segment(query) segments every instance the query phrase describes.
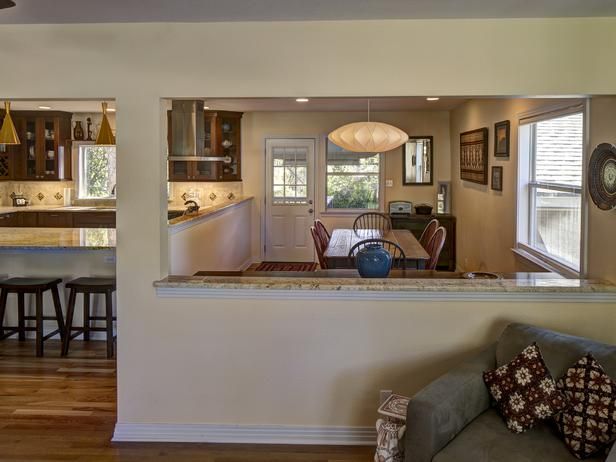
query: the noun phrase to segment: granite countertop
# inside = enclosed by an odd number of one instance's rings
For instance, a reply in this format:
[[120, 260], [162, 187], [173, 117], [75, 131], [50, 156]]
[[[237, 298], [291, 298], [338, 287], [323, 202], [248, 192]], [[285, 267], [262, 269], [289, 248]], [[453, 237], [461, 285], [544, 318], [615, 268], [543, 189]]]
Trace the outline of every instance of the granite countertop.
[[156, 288], [219, 289], [282, 290], [332, 291], [361, 291], [384, 292], [388, 291], [409, 292], [457, 292], [532, 293], [608, 293], [616, 295], [616, 286], [604, 281], [594, 280], [566, 279], [559, 276], [541, 274], [534, 278], [533, 273], [527, 273], [522, 277], [513, 276], [509, 279], [491, 280], [472, 280], [460, 278], [439, 278], [438, 273], [431, 277], [412, 278], [412, 277], [377, 279], [367, 279], [349, 277], [345, 273], [338, 278], [328, 270], [328, 275], [317, 277], [305, 277], [281, 276], [282, 273], [277, 273], [276, 277], [242, 275], [230, 276], [170, 276], [153, 284]]
[[27, 212], [116, 212], [116, 206], [74, 206], [52, 205], [30, 205], [24, 207], [0, 206], [0, 214], [4, 213]]
[[107, 228], [24, 228], [0, 227], [0, 251], [15, 250], [105, 250], [115, 249], [116, 243], [116, 230]]
[[[184, 215], [168, 221], [170, 229], [171, 230], [183, 228], [187, 225], [189, 226], [198, 222], [202, 219], [209, 216], [222, 211], [244, 203], [253, 199], [253, 196], [241, 196], [243, 197], [238, 197], [231, 201], [222, 202], [218, 204], [210, 205], [201, 207], [198, 213], [188, 215]], [[169, 206], [168, 211], [183, 211], [187, 208], [183, 206]]]

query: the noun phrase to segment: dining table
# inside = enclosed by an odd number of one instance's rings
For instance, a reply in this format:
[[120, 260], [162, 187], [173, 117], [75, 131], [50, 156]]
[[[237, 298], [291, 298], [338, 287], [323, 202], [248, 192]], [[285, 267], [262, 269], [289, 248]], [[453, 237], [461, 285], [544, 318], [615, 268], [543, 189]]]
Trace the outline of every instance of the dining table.
[[358, 242], [368, 239], [381, 238], [396, 243], [403, 251], [405, 255], [407, 268], [414, 268], [420, 270], [425, 268], [430, 256], [410, 230], [402, 229], [379, 230], [377, 229], [333, 229], [328, 245], [324, 253], [324, 257], [327, 263], [328, 269], [349, 268], [353, 268], [353, 262], [348, 255], [352, 247]]

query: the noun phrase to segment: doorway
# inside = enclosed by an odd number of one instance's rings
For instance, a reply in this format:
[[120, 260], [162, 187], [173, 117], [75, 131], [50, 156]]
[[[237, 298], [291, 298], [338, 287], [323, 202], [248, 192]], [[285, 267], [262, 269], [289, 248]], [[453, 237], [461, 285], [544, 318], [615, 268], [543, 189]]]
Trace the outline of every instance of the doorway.
[[314, 193], [315, 139], [308, 138], [286, 139], [266, 139], [266, 189], [265, 238], [264, 261], [306, 262], [314, 260], [314, 248], [310, 233], [310, 227], [314, 218]]

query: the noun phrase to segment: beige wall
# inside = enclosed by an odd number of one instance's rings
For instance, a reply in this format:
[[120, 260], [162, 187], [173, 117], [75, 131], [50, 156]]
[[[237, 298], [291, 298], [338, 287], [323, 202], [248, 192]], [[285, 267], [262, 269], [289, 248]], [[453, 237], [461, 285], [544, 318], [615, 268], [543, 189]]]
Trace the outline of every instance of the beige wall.
[[[589, 277], [601, 278], [616, 282], [616, 249], [613, 244], [616, 227], [616, 210], [608, 211], [603, 211], [596, 207], [589, 196], [588, 217], [588, 245], [587, 256]], [[616, 144], [616, 97], [599, 97], [591, 99], [590, 108], [590, 144], [591, 150], [601, 143], [607, 143]]]
[[[515, 255], [511, 250], [515, 246], [516, 232], [516, 210], [518, 154], [518, 122], [520, 114], [539, 108], [558, 104], [559, 100], [549, 99], [472, 99], [451, 112], [451, 131], [452, 191], [452, 209], [457, 218], [457, 266], [464, 271], [484, 270], [505, 272], [526, 271], [542, 271], [539, 267]], [[488, 154], [489, 152], [488, 185], [482, 185], [460, 180], [459, 153], [459, 145], [460, 133], [486, 126], [489, 131]], [[509, 119], [511, 124], [510, 139], [510, 158], [499, 158], [494, 156], [494, 123]], [[495, 191], [491, 189], [491, 166], [503, 166], [503, 191]]]
[[[406, 302], [224, 300], [157, 298], [151, 282], [168, 273], [166, 208], [165, 120], [159, 99], [167, 97], [315, 96], [496, 95], [543, 94], [616, 94], [615, 19], [611, 19], [322, 22], [211, 24], [135, 24], [0, 26], [0, 61], [12, 63], [9, 71], [0, 74], [0, 98], [71, 98], [116, 97], [118, 156], [118, 419], [122, 422], [187, 422], [325, 425], [335, 422], [341, 425], [363, 424], [376, 404], [375, 393], [381, 385], [411, 392], [469, 350], [490, 340], [505, 319], [526, 320], [613, 342], [614, 306], [586, 304], [544, 304], [521, 301], [513, 303], [493, 302], [483, 304]], [[41, 80], [40, 69], [73, 69], [69, 72], [54, 73]], [[494, 66], [494, 58], [507, 55]]]
[[[317, 213], [329, 228], [342, 227], [349, 227], [357, 214], [347, 215], [324, 213], [325, 181], [324, 175], [325, 141], [327, 134], [339, 126], [356, 121], [365, 120], [367, 114], [359, 112], [254, 112], [244, 114], [242, 121], [243, 146], [242, 171], [244, 193], [256, 197], [252, 228], [253, 257], [256, 261], [260, 259], [261, 241], [261, 222], [265, 193], [265, 139], [277, 137], [314, 137], [317, 141], [315, 174], [316, 178], [315, 201]], [[384, 179], [392, 179], [393, 187], [384, 187], [384, 202], [385, 208], [390, 200], [409, 200], [415, 203], [426, 202], [435, 205], [437, 181], [450, 179], [449, 115], [448, 111], [415, 111], [411, 112], [390, 112], [372, 113], [371, 119], [392, 124], [402, 129], [412, 136], [434, 136], [435, 180], [433, 186], [402, 186], [402, 147], [384, 154]]]

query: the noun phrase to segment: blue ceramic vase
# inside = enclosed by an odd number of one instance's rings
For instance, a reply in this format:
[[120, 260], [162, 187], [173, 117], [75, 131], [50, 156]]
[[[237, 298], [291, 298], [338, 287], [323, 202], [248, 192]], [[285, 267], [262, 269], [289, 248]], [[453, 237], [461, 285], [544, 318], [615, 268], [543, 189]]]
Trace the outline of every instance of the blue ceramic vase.
[[366, 278], [383, 278], [387, 277], [390, 271], [392, 262], [392, 258], [389, 252], [379, 244], [369, 244], [357, 252], [356, 257], [356, 263], [358, 271], [361, 277]]

